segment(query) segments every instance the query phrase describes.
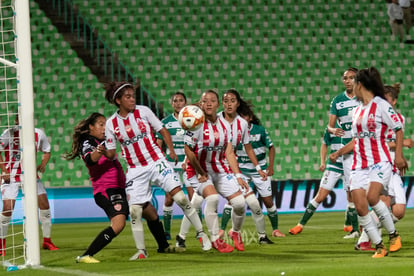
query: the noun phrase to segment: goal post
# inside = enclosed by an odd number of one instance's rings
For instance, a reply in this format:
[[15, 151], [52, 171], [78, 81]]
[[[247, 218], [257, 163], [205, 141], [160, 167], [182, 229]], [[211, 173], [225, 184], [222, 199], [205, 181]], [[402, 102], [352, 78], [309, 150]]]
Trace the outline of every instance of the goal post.
[[18, 99], [20, 104], [19, 109], [19, 122], [21, 122], [21, 140], [22, 160], [21, 158], [24, 193], [24, 211], [25, 215], [24, 226], [24, 231], [26, 247], [26, 265], [32, 266], [36, 266], [40, 265], [40, 254], [39, 237], [38, 214], [37, 191], [37, 175], [34, 122], [34, 105], [33, 88], [32, 67], [31, 44], [29, 0], [20, 0], [15, 1], [16, 29], [16, 47], [17, 59], [16, 57], [17, 71]]
[[[16, 115], [18, 111], [20, 132], [19, 143], [20, 160], [22, 170], [21, 175], [21, 179], [23, 198], [23, 253], [24, 263], [23, 267], [33, 267], [40, 266], [39, 228], [38, 215], [37, 190], [37, 177], [36, 154], [34, 120], [34, 104], [32, 68], [29, 0], [1, 0], [0, 4], [1, 14], [1, 35], [0, 62], [2, 75], [1, 78], [1, 104], [6, 107], [1, 109], [2, 122], [1, 127], [8, 127], [12, 126]], [[13, 261], [18, 258], [12, 257], [12, 262], [7, 261], [7, 265], [3, 262], [3, 266], [13, 266], [18, 265]], [[7, 124], [2, 123], [7, 120]], [[7, 18], [2, 17], [6, 14]]]

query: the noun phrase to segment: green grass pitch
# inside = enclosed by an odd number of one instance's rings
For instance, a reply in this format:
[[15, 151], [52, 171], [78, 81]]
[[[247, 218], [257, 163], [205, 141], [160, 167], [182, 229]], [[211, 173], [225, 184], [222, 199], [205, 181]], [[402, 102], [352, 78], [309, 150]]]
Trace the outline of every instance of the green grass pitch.
[[[75, 257], [83, 252], [97, 233], [109, 224], [107, 223], [55, 224], [52, 231], [53, 235], [53, 240], [60, 250], [54, 252], [41, 250], [41, 262], [44, 267], [40, 269], [23, 269], [11, 272], [0, 270], [1, 275], [123, 275], [273, 275], [382, 275], [412, 275], [414, 268], [414, 234], [412, 234], [414, 210], [409, 209], [405, 218], [396, 225], [402, 237], [403, 247], [399, 252], [391, 253], [385, 259], [371, 259], [372, 252], [358, 252], [354, 250], [354, 240], [345, 240], [343, 229], [344, 214], [340, 212], [317, 212], [309, 222], [302, 233], [296, 236], [292, 236], [288, 234], [288, 229], [294, 226], [302, 214], [279, 214], [280, 230], [286, 234], [286, 238], [271, 238], [276, 243], [272, 245], [259, 245], [251, 216], [246, 218], [243, 233], [246, 250], [242, 252], [235, 252], [227, 254], [220, 254], [213, 249], [209, 252], [202, 252], [193, 229], [187, 238], [187, 251], [183, 253], [169, 254], [160, 254], [156, 252], [156, 244], [145, 223], [146, 235], [146, 242], [149, 258], [144, 260], [134, 261], [127, 260], [136, 252], [131, 233], [129, 223], [121, 234], [109, 245], [95, 256], [102, 263], [96, 264], [75, 264]], [[180, 220], [173, 220], [173, 236], [178, 232]], [[383, 235], [385, 244], [388, 248], [388, 235]], [[270, 225], [266, 216], [267, 231], [270, 235]]]

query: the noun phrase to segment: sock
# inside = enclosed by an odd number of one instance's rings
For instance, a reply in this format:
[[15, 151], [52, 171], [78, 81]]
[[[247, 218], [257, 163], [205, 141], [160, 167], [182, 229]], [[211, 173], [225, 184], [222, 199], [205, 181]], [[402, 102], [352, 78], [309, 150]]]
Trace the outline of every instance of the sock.
[[0, 213], [0, 238], [5, 239], [7, 235], [8, 231], [8, 228], [11, 220], [11, 216], [5, 216]]
[[179, 191], [173, 196], [173, 200], [178, 204], [183, 211], [185, 215], [189, 220], [194, 227], [197, 233], [201, 232], [203, 231], [203, 227], [196, 211], [194, 207], [193, 207], [185, 196], [183, 192], [184, 191]]
[[362, 234], [361, 232], [360, 238], [359, 238], [357, 243], [359, 244], [363, 242], [369, 242], [370, 240], [367, 233], [366, 233], [363, 228]]
[[221, 224], [220, 229], [222, 230], [226, 230], [227, 225], [229, 221], [231, 218], [232, 210], [232, 206], [228, 204], [225, 204], [224, 207], [221, 220]]
[[[181, 223], [179, 235], [181, 238], [185, 240], [191, 226], [191, 223], [186, 216], [184, 216]], [[201, 205], [204, 199], [204, 198], [195, 193], [194, 193], [192, 198], [191, 203], [193, 206], [197, 211], [200, 218], [202, 217], [201, 210]]]
[[267, 209], [267, 215], [269, 219], [272, 226], [273, 231], [274, 230], [278, 229], [278, 215], [277, 210], [275, 205], [273, 205], [273, 206]]
[[106, 227], [102, 232], [98, 234], [91, 244], [89, 245], [88, 249], [84, 252], [83, 256], [87, 255], [92, 256], [94, 255], [101, 250], [112, 241], [112, 239], [116, 237], [116, 235], [112, 228], [113, 227]]
[[371, 216], [368, 214], [369, 215], [362, 216], [358, 216], [359, 221], [360, 225], [361, 225], [371, 241], [376, 245], [380, 244], [382, 241], [381, 237], [378, 233], [378, 231], [374, 221], [373, 221]]
[[299, 223], [304, 226], [313, 215], [316, 210], [320, 204], [318, 203], [313, 199], [312, 200], [308, 205], [304, 213], [302, 218]]
[[389, 210], [384, 202], [380, 200], [376, 205], [372, 206], [372, 208], [377, 215], [382, 224], [383, 227], [387, 230], [389, 234], [393, 234], [395, 231], [395, 226], [394, 224]]
[[144, 230], [141, 218], [142, 218], [142, 213], [143, 209], [142, 206], [138, 205], [131, 205], [130, 208], [130, 221], [132, 232], [136, 247], [139, 251], [141, 249], [145, 250]]
[[344, 225], [347, 226], [351, 225], [350, 217], [348, 213], [348, 206], [347, 209], [345, 211], [345, 220]]
[[171, 206], [165, 206], [164, 204], [163, 211], [163, 216], [164, 226], [164, 230], [166, 233], [170, 233], [171, 231], [171, 223], [172, 219], [173, 207]]
[[394, 224], [398, 222], [399, 220], [392, 212], [391, 215], [392, 219], [394, 223]]
[[41, 223], [42, 229], [43, 237], [48, 238], [52, 237], [51, 236], [51, 227], [52, 225], [51, 220], [51, 216], [50, 209], [45, 209], [47, 210], [39, 210], [39, 219]]
[[168, 243], [166, 238], [164, 234], [164, 228], [158, 217], [156, 220], [152, 221], [147, 221], [148, 226], [158, 245], [158, 249], [160, 249], [162, 250], [168, 247], [169, 247], [169, 243]]
[[210, 233], [212, 243], [213, 242], [215, 241], [220, 237], [218, 236], [219, 228], [217, 209], [217, 206], [219, 201], [219, 197], [218, 194], [212, 194], [214, 195], [210, 195], [205, 198], [206, 203], [204, 212], [205, 214], [205, 221], [208, 229]]
[[356, 210], [355, 208], [355, 204], [351, 202], [352, 203], [348, 203], [348, 214], [350, 222], [350, 224], [352, 227], [352, 232], [359, 231], [358, 215]]
[[265, 228], [265, 222], [263, 213], [261, 208], [259, 202], [254, 194], [251, 194], [244, 199], [251, 210], [253, 220], [254, 220], [259, 237], [262, 237], [266, 235]]
[[239, 232], [240, 231], [244, 221], [245, 215], [245, 200], [243, 196], [242, 195], [238, 195], [230, 200], [231, 205], [233, 208], [232, 215], [232, 227], [233, 231]]

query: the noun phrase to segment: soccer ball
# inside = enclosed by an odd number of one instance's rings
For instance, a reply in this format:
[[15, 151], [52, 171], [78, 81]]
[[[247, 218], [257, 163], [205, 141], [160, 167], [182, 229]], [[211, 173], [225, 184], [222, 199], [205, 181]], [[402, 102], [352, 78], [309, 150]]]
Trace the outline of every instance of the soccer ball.
[[194, 131], [200, 128], [203, 124], [205, 119], [204, 112], [198, 106], [194, 105], [187, 105], [180, 111], [178, 117], [178, 121], [183, 129], [185, 130]]

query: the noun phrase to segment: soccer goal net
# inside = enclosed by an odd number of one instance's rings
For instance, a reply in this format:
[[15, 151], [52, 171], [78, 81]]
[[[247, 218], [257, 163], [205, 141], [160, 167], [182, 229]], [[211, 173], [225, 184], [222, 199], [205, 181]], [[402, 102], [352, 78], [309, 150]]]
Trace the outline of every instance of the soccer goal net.
[[[2, 193], [4, 187], [19, 182], [21, 188], [15, 201], [6, 199], [11, 196], [3, 194], [0, 205], [2, 209], [0, 227], [0, 256], [3, 268], [9, 270], [19, 269], [23, 267], [40, 265], [39, 235], [37, 207], [35, 142], [34, 124], [33, 89], [32, 73], [29, 6], [28, 0], [0, 0], [0, 132], [1, 136], [0, 147], [2, 175]], [[13, 172], [12, 162], [20, 163], [21, 171]], [[18, 177], [20, 181], [10, 180], [13, 174]], [[10, 131], [19, 132], [18, 136], [10, 135]], [[18, 117], [19, 124], [14, 123]], [[11, 208], [13, 212], [5, 212]]]

